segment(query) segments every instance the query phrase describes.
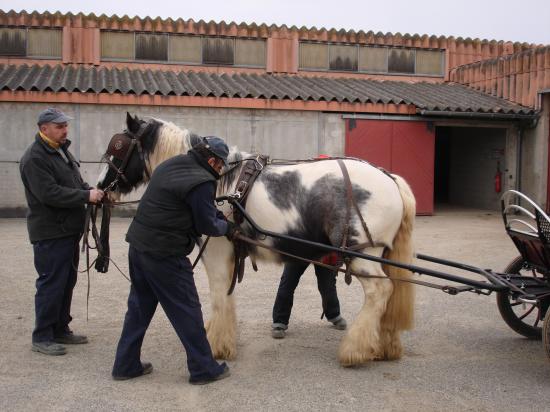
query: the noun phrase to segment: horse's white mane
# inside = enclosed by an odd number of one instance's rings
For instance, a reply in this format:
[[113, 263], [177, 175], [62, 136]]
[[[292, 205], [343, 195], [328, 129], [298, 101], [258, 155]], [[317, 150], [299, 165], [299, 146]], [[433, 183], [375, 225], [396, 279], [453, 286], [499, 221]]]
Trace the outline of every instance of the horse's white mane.
[[154, 170], [160, 163], [169, 158], [188, 151], [191, 147], [190, 140], [190, 133], [188, 129], [182, 129], [173, 123], [156, 118], [154, 120], [160, 123], [161, 125], [158, 136], [163, 138], [158, 139], [155, 147], [153, 151], [149, 156], [149, 162], [151, 170]]

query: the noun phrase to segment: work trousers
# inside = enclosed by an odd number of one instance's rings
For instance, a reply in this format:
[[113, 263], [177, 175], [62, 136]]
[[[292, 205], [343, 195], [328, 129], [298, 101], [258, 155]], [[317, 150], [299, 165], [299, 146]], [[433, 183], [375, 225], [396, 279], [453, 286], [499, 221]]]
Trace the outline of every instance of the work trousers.
[[168, 317], [187, 353], [187, 366], [192, 379], [207, 379], [215, 377], [223, 372], [225, 364], [220, 365], [214, 360], [204, 326], [201, 307], [194, 280], [192, 268], [189, 259], [185, 256], [173, 256], [163, 257], [141, 252], [130, 245], [129, 252], [129, 270], [132, 283], [128, 299], [128, 306], [112, 372], [114, 376], [136, 376], [142, 373], [141, 356], [142, 341], [159, 302]]
[[[273, 309], [273, 326], [284, 327], [288, 325], [292, 309], [295, 290], [299, 282], [300, 278], [307, 268], [310, 263], [293, 260], [285, 264]], [[336, 319], [340, 316], [340, 307], [336, 289], [336, 272], [320, 266], [315, 266], [315, 273], [317, 280], [317, 285], [321, 296], [323, 312], [326, 317], [329, 321]]]
[[36, 282], [35, 307], [35, 328], [32, 334], [32, 342], [38, 342], [51, 341], [56, 337], [70, 332], [69, 325], [72, 319], [70, 312], [73, 290], [76, 283], [79, 258], [79, 235], [61, 238], [37, 241], [33, 244], [34, 262], [38, 275]]

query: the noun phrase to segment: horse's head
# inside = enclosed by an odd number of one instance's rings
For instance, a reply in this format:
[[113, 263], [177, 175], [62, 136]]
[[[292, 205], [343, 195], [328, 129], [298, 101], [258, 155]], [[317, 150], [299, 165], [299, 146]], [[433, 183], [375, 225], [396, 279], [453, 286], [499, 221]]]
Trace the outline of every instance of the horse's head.
[[155, 147], [157, 133], [161, 123], [153, 119], [147, 121], [134, 117], [127, 113], [126, 123], [127, 127], [122, 133], [118, 133], [112, 136], [107, 149], [103, 157], [106, 164], [98, 180], [98, 188], [104, 189], [109, 188], [112, 192], [128, 193], [147, 180], [147, 176], [150, 171], [149, 158]]

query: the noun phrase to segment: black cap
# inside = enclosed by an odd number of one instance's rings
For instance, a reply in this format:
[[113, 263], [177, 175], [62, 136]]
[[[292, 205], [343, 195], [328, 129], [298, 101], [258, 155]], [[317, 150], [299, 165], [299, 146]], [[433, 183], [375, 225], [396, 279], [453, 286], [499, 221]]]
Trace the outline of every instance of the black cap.
[[222, 160], [226, 166], [228, 165], [227, 160], [229, 152], [229, 149], [227, 145], [224, 140], [218, 137], [214, 136], [207, 136], [203, 137], [203, 141], [207, 150], [208, 150], [214, 155]]
[[73, 119], [65, 114], [60, 110], [56, 108], [48, 108], [40, 113], [38, 119], [37, 123], [39, 126], [46, 123], [65, 123]]

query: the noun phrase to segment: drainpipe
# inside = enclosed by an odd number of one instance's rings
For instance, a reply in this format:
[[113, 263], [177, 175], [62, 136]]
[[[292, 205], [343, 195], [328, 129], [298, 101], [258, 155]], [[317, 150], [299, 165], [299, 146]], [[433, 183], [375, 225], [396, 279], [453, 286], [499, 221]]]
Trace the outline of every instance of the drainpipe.
[[76, 104], [74, 107], [74, 112], [75, 118], [73, 123], [74, 137], [71, 137], [75, 143], [75, 147], [72, 152], [74, 153], [78, 162], [82, 161], [81, 160], [81, 148], [82, 144], [81, 139], [81, 127], [80, 120], [81, 122], [80, 109], [80, 104]]
[[518, 127], [517, 140], [517, 149], [516, 172], [516, 190], [520, 192], [521, 192], [521, 188], [522, 168], [521, 163], [522, 165], [522, 141], [523, 129], [520, 127]]

